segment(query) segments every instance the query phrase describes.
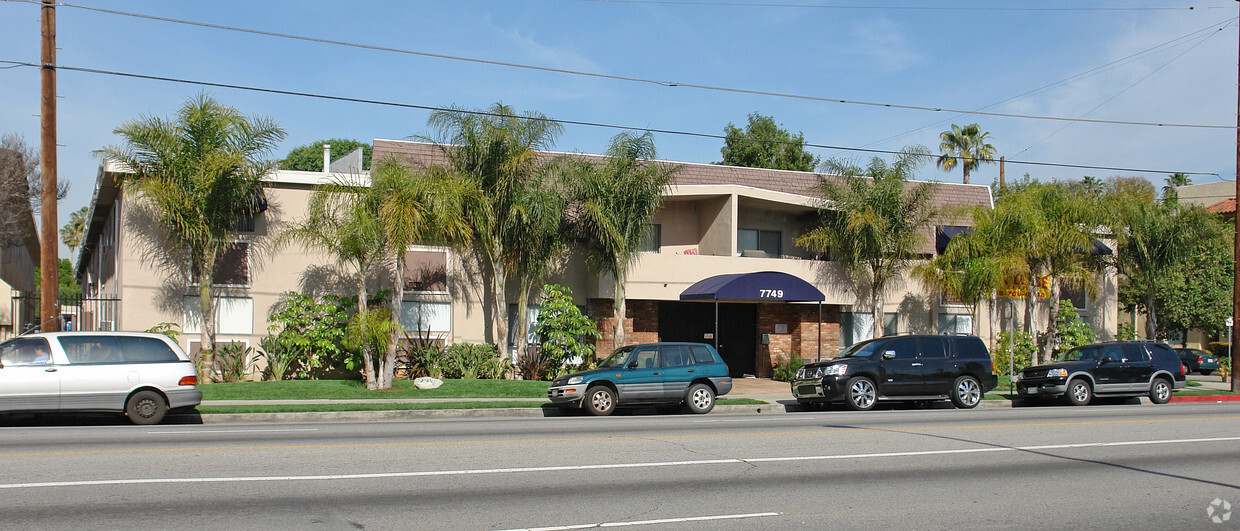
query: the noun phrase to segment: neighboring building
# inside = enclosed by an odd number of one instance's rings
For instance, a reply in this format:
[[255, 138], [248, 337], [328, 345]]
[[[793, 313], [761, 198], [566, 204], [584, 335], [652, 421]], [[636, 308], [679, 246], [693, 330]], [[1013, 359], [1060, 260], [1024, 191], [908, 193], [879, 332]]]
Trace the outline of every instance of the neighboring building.
[[1175, 188], [1180, 203], [1196, 204], [1204, 207], [1215, 204], [1224, 199], [1235, 199], [1236, 185], [1234, 181], [1219, 181], [1209, 183], [1180, 186]]
[[[832, 357], [842, 347], [869, 336], [871, 327], [866, 293], [860, 293], [838, 265], [794, 244], [795, 239], [818, 223], [817, 200], [810, 190], [826, 176], [813, 173], [673, 162], [680, 168], [653, 222], [645, 251], [629, 272], [626, 288], [626, 342], [701, 341], [716, 343], [735, 375], [770, 376], [772, 364], [795, 353], [810, 359]], [[87, 294], [111, 296], [122, 300], [109, 324], [121, 330], [142, 330], [161, 322], [188, 323], [181, 344], [196, 349], [196, 299], [183, 265], [158, 251], [158, 230], [143, 222], [140, 203], [120, 193], [115, 167], [105, 164], [100, 170], [94, 210], [76, 272]], [[230, 285], [220, 307], [219, 341], [240, 340], [254, 346], [265, 333], [267, 312], [285, 291], [347, 295], [354, 293], [328, 256], [305, 252], [294, 246], [262, 254], [250, 250], [286, 222], [301, 217], [313, 186], [330, 178], [324, 173], [278, 171], [268, 179], [267, 209], [256, 217], [253, 230], [240, 233], [230, 278], [216, 278]], [[482, 307], [483, 289], [473, 260], [445, 248], [418, 246], [406, 254], [406, 305], [402, 323], [417, 337], [448, 342], [483, 342], [493, 338]], [[943, 300], [906, 276], [891, 284], [884, 310], [887, 332], [968, 333], [974, 324], [969, 307]], [[588, 268], [580, 252], [571, 251], [545, 282], [569, 286], [577, 302], [600, 327], [599, 350], [611, 349], [613, 282]], [[1114, 273], [1103, 276], [1099, 300], [1079, 301], [1084, 316], [1103, 337], [1113, 337], [1116, 324]], [[373, 161], [395, 156], [416, 169], [440, 161], [431, 144], [390, 140], [374, 140]], [[943, 207], [993, 206], [988, 186], [935, 183], [934, 204]], [[948, 239], [962, 230], [959, 221], [945, 217], [926, 229], [925, 257], [940, 252]], [[1022, 300], [1013, 305], [1001, 304], [1002, 323], [1021, 322]], [[746, 282], [765, 283], [766, 293], [737, 288]], [[515, 290], [509, 290], [509, 325], [515, 318]], [[988, 340], [992, 337], [983, 308], [980, 334]]]
[[36, 281], [35, 268], [40, 262], [40, 244], [33, 215], [27, 208], [24, 214], [19, 216], [21, 225], [20, 229], [25, 235], [21, 244], [0, 249], [0, 301], [5, 301], [9, 304], [0, 304], [0, 340], [4, 340], [31, 329], [38, 329], [40, 325], [40, 310], [38, 296], [35, 290]]

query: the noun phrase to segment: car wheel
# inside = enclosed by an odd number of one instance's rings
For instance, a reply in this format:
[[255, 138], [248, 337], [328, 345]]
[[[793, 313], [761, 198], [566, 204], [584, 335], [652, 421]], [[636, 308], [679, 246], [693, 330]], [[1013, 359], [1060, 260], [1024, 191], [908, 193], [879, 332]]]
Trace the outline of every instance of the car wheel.
[[865, 377], [855, 377], [847, 381], [846, 402], [849, 408], [858, 411], [866, 411], [872, 409], [876, 403], [877, 393], [873, 381]]
[[1090, 403], [1092, 396], [1092, 390], [1088, 382], [1080, 378], [1069, 381], [1067, 391], [1064, 396], [1068, 403], [1075, 406], [1083, 406]]
[[697, 414], [702, 414], [709, 413], [713, 408], [715, 404], [715, 394], [713, 390], [710, 386], [703, 384], [696, 384], [690, 387], [685, 402], [690, 412]]
[[1158, 378], [1153, 381], [1149, 394], [1149, 399], [1156, 404], [1165, 404], [1170, 401], [1172, 393], [1172, 386], [1165, 378]]
[[1208, 376], [1212, 374], [1214, 372], [1211, 370], [1202, 370], [1204, 371], [1199, 371], [1200, 374], [1204, 376]]
[[982, 396], [982, 391], [979, 383], [975, 377], [965, 375], [960, 377], [956, 380], [952, 390], [951, 397], [952, 402], [957, 408], [968, 409], [974, 408], [980, 403]]
[[133, 394], [126, 403], [125, 412], [127, 416], [134, 424], [145, 425], [158, 424], [164, 418], [167, 408], [163, 398], [157, 392], [145, 390]]
[[584, 401], [585, 409], [594, 416], [603, 416], [610, 415], [614, 410], [616, 406], [616, 400], [614, 392], [608, 387], [600, 385], [589, 388], [586, 393]]

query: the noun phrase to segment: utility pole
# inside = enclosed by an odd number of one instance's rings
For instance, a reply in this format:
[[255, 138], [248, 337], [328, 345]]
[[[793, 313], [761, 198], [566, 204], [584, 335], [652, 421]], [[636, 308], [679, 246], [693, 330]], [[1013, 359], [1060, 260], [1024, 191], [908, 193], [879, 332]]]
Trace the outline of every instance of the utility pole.
[[42, 43], [41, 60], [41, 136], [40, 158], [41, 178], [41, 227], [40, 250], [41, 283], [40, 298], [40, 327], [43, 332], [59, 330], [59, 318], [57, 310], [59, 265], [57, 239], [57, 145], [55, 48], [55, 0], [43, 0], [41, 22]]
[[[1235, 234], [1233, 261], [1234, 276], [1233, 281], [1233, 304], [1232, 317], [1233, 323], [1240, 324], [1240, 317], [1237, 313], [1240, 308], [1240, 267], [1236, 267], [1240, 264], [1240, 209], [1238, 209], [1234, 219], [1236, 229]], [[1236, 142], [1236, 159], [1237, 177], [1235, 181], [1235, 198], [1240, 202], [1240, 62], [1238, 62], [1237, 71], [1237, 119]], [[1239, 357], [1236, 342], [1230, 342], [1229, 346], [1230, 354], [1230, 383], [1232, 392], [1240, 391], [1240, 381], [1235, 373], [1236, 361]], [[1240, 40], [1238, 40], [1238, 49], [1240, 49]]]
[[1001, 156], [999, 163], [999, 172], [1000, 170], [999, 179], [999, 189], [1002, 190], [1005, 185], [1005, 156]]

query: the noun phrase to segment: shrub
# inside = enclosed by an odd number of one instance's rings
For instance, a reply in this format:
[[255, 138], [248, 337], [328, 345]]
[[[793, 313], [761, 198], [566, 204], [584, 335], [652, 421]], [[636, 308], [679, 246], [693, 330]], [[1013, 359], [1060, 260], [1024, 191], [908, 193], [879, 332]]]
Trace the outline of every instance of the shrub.
[[320, 300], [294, 292], [287, 292], [284, 299], [272, 312], [268, 319], [268, 330], [274, 339], [260, 341], [268, 361], [268, 366], [273, 367], [272, 355], [279, 357], [285, 371], [294, 370], [297, 377], [308, 377], [316, 369], [344, 363], [341, 343], [344, 338], [348, 317], [348, 300], [335, 297], [324, 297]]
[[1062, 301], [1057, 316], [1057, 336], [1052, 356], [1056, 357], [1077, 346], [1093, 343], [1097, 341], [1097, 337], [1092, 328], [1081, 320], [1072, 303], [1068, 301]]
[[409, 352], [412, 376], [426, 376], [439, 379], [444, 378], [444, 363], [446, 355], [443, 346], [436, 344], [430, 343], [419, 346], [411, 346]]
[[773, 369], [773, 379], [779, 381], [789, 382], [795, 379], [796, 373], [805, 362], [798, 354], [794, 353], [789, 357], [780, 360]]
[[491, 344], [454, 343], [445, 350], [445, 376], [450, 378], [477, 379], [479, 373], [485, 364], [490, 363], [490, 359], [498, 358], [498, 348]]
[[1134, 326], [1128, 323], [1118, 325], [1117, 330], [1116, 339], [1122, 341], [1138, 340], [1138, 334]]
[[291, 366], [299, 361], [301, 357], [299, 351], [284, 340], [279, 336], [269, 336], [260, 339], [260, 345], [262, 349], [260, 356], [266, 361], [266, 374], [273, 380], [279, 381], [284, 379]]
[[174, 342], [178, 341], [180, 333], [177, 329], [180, 325], [169, 322], [162, 322], [144, 331], [148, 333], [157, 333], [162, 334], [170, 338]]
[[1018, 331], [1009, 331], [999, 333], [999, 342], [995, 350], [993, 358], [994, 371], [998, 375], [1011, 375], [1010, 368], [1019, 371], [1029, 366], [1037, 348], [1030, 334]]
[[240, 342], [228, 342], [217, 345], [213, 358], [214, 374], [223, 382], [238, 382], [246, 380], [250, 373], [251, 364], [251, 358], [253, 354], [253, 349]]
[[541, 352], [538, 356], [551, 363], [562, 364], [574, 359], [588, 360], [595, 355], [594, 343], [588, 340], [598, 336], [596, 324], [581, 313], [580, 309], [573, 303], [570, 289], [563, 286], [549, 284], [542, 287], [545, 293], [542, 299], [538, 319], [534, 332], [539, 338]]

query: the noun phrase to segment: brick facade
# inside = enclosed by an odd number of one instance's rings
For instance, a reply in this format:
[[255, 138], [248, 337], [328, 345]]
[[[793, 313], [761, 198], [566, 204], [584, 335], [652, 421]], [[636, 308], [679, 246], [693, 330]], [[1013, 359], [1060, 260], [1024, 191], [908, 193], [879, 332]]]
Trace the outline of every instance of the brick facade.
[[[627, 300], [625, 306], [625, 344], [651, 343], [659, 341], [658, 324], [658, 301], [646, 300]], [[589, 299], [587, 303], [587, 315], [598, 326], [599, 336], [596, 340], [596, 352], [600, 355], [605, 355], [613, 350], [614, 330], [613, 303], [612, 299]]]

